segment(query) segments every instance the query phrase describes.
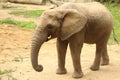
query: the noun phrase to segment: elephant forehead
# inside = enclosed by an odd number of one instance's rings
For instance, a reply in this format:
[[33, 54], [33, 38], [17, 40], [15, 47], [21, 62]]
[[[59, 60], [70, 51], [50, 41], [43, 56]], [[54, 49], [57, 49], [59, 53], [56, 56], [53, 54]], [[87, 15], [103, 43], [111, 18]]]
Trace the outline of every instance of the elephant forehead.
[[56, 19], [56, 15], [53, 15], [49, 13], [43, 15], [43, 19], [47, 21], [51, 20], [55, 20]]
[[39, 25], [40, 23], [40, 25], [46, 27], [44, 26], [50, 25], [55, 27], [59, 27], [60, 25], [57, 19], [54, 17], [47, 15], [42, 17], [41, 17]]
[[44, 14], [51, 17], [59, 17], [59, 18], [63, 17], [64, 12], [63, 9], [53, 9], [51, 10], [47, 10]]
[[57, 14], [55, 10], [48, 10], [44, 12], [44, 16], [45, 15], [55, 16]]

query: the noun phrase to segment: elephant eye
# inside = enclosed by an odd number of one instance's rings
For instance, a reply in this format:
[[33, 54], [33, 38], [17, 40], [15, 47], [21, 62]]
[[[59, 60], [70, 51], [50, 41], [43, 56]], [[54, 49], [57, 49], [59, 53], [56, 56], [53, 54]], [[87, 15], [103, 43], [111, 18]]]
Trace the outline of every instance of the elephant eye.
[[50, 31], [53, 27], [51, 24], [48, 24], [47, 27]]
[[63, 18], [57, 18], [58, 21], [61, 22], [63, 21]]

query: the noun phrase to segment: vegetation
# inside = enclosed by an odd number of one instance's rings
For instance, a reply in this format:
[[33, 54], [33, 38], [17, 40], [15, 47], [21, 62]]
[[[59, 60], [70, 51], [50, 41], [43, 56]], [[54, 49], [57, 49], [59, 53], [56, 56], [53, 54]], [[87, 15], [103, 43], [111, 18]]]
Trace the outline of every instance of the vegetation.
[[23, 17], [30, 18], [35, 18], [40, 16], [45, 10], [27, 10], [23, 11], [13, 11], [8, 14], [19, 15], [23, 15]]
[[0, 70], [0, 75], [1, 75], [13, 72], [13, 70], [2, 70], [4, 71]]
[[[11, 69], [10, 70], [4, 69], [6, 70], [0, 70], [0, 80], [5, 80], [3, 79], [12, 80], [18, 80], [16, 78], [12, 76], [12, 72], [16, 72], [15, 71]], [[5, 77], [1, 75], [5, 75], [6, 78], [3, 78]]]
[[[120, 5], [116, 4], [109, 4], [107, 3], [105, 4], [108, 9], [109, 9], [112, 14], [114, 18], [114, 28], [115, 36], [120, 43]], [[111, 35], [110, 43], [111, 41], [113, 44], [113, 35]]]
[[114, 3], [120, 3], [120, 0], [97, 0], [95, 1], [103, 2]]
[[10, 24], [18, 26], [24, 28], [30, 29], [34, 29], [37, 25], [35, 22], [31, 22], [19, 21], [13, 20], [8, 18], [6, 19], [0, 20], [0, 24]]
[[19, 62], [23, 62], [23, 59], [20, 55], [19, 57], [15, 57], [12, 61]]

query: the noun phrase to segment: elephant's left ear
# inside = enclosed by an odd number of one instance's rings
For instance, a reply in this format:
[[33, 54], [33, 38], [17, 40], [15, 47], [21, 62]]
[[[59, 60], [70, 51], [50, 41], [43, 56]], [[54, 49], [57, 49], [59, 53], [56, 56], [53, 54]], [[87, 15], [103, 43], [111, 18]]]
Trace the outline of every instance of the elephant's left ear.
[[67, 9], [69, 10], [63, 10], [64, 15], [64, 19], [62, 23], [61, 32], [61, 39], [64, 40], [65, 40], [74, 34], [78, 32], [84, 28], [87, 21], [87, 19], [84, 14], [77, 11], [78, 10], [71, 9]]

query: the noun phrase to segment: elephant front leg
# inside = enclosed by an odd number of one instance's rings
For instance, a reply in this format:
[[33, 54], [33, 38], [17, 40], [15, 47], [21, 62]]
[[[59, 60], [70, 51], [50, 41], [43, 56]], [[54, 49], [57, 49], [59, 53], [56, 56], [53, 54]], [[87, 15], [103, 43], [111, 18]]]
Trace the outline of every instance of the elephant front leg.
[[75, 78], [79, 78], [83, 77], [83, 73], [81, 68], [80, 57], [81, 51], [83, 44], [84, 43], [77, 43], [77, 41], [71, 41], [70, 44], [71, 55], [72, 57], [74, 69], [73, 77]]
[[67, 72], [67, 70], [65, 68], [65, 62], [66, 52], [68, 44], [68, 41], [62, 41], [62, 40], [58, 38], [57, 41], [57, 45], [58, 59], [58, 68], [56, 73], [59, 74], [66, 74]]

